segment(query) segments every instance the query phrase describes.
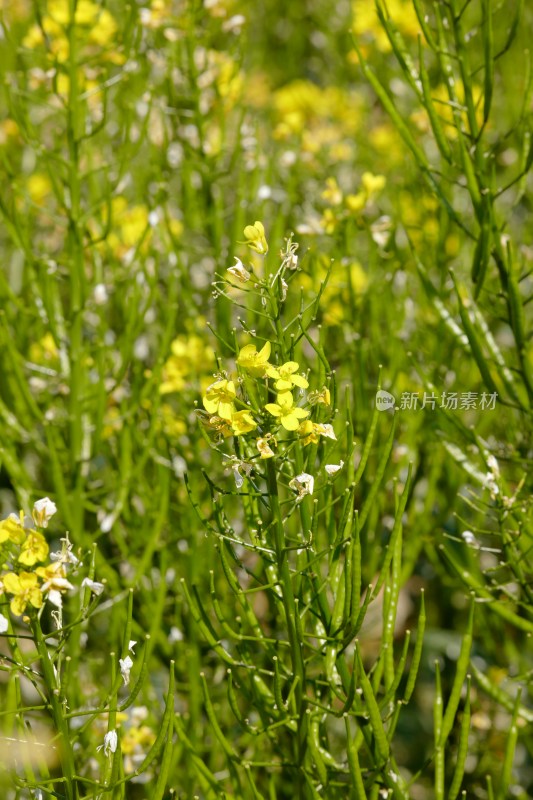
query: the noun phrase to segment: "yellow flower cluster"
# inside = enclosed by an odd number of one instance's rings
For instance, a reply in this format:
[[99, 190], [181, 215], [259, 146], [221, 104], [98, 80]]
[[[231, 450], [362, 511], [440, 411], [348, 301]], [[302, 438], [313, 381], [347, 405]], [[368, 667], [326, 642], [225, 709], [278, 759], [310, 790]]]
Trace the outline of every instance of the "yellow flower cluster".
[[56, 606], [61, 606], [61, 593], [72, 587], [66, 577], [65, 564], [69, 559], [60, 557], [45, 566], [34, 566], [48, 558], [49, 548], [43, 533], [35, 528], [46, 528], [50, 519], [56, 511], [56, 506], [48, 497], [34, 503], [31, 519], [27, 519], [22, 511], [19, 516], [12, 514], [0, 522], [0, 562], [2, 566], [0, 574], [0, 595], [7, 594], [10, 598], [10, 610], [16, 616], [21, 616], [29, 605], [36, 610], [43, 606], [45, 595]]
[[341, 220], [351, 216], [359, 216], [365, 209], [384, 188], [386, 184], [386, 178], [382, 175], [375, 175], [370, 172], [366, 172], [362, 175], [360, 188], [358, 192], [344, 195], [335, 178], [331, 177], [326, 180], [326, 186], [321, 195], [323, 200], [330, 206], [325, 209], [321, 222], [324, 231], [329, 234], [334, 232], [338, 224]]
[[[46, 13], [42, 18], [42, 24], [35, 24], [30, 28], [23, 41], [24, 47], [33, 50], [38, 47], [46, 45], [54, 59], [61, 63], [68, 60], [70, 52], [70, 42], [68, 30], [71, 21], [69, 0], [49, 0]], [[105, 8], [89, 0], [78, 0], [75, 6], [74, 23], [76, 27], [77, 41], [89, 46], [100, 48], [116, 44], [117, 24], [111, 13]], [[115, 63], [122, 63], [124, 59], [112, 46], [106, 56]]]
[[273, 92], [272, 100], [277, 123], [274, 132], [274, 138], [281, 140], [287, 140], [295, 136], [300, 140], [302, 152], [310, 157], [325, 149], [335, 161], [344, 160], [350, 157], [352, 153], [351, 142], [360, 125], [357, 111], [361, 104], [359, 96], [334, 86], [321, 87], [310, 81], [296, 79]]
[[[352, 0], [353, 19], [352, 28], [354, 35], [359, 39], [363, 37], [370, 37], [380, 51], [387, 52], [392, 49], [387, 35], [379, 19], [375, 5], [365, 0]], [[414, 39], [420, 34], [420, 25], [411, 0], [387, 0], [387, 12], [394, 25], [403, 36]]]
[[[277, 366], [270, 363], [272, 344], [267, 341], [259, 351], [254, 343], [246, 345], [239, 352], [236, 363], [241, 375], [238, 380], [222, 376], [209, 386], [202, 398], [203, 406], [208, 415], [203, 417], [205, 426], [219, 436], [241, 436], [256, 430], [261, 435], [255, 440], [260, 459], [275, 457], [276, 437], [269, 428], [274, 424], [289, 432], [298, 432], [304, 444], [316, 443], [320, 435], [335, 438], [331, 425], [314, 423], [307, 419], [312, 412], [298, 405], [293, 394], [293, 389], [307, 390], [309, 382], [299, 371], [299, 362], [289, 361]], [[267, 380], [267, 395], [274, 390], [276, 394], [275, 402], [255, 402], [253, 407], [239, 396], [238, 388], [246, 385], [247, 377]], [[311, 393], [310, 405], [329, 404], [329, 390], [325, 387], [318, 392]], [[254, 399], [260, 393], [253, 391]]]
[[196, 378], [200, 375], [210, 373], [215, 360], [213, 350], [206, 345], [203, 338], [195, 334], [178, 336], [171, 342], [171, 354], [163, 366], [162, 381], [159, 386], [159, 394], [164, 395], [180, 392]]

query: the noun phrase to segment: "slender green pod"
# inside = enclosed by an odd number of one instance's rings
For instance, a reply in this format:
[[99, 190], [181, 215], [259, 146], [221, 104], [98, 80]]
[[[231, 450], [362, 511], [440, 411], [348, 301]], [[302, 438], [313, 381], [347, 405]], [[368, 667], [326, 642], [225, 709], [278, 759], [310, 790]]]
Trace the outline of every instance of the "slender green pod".
[[519, 688], [516, 696], [510, 725], [507, 733], [504, 757], [499, 785], [496, 795], [496, 800], [506, 800], [509, 796], [509, 790], [511, 785], [513, 764], [518, 737], [518, 722], [521, 694], [521, 688]]
[[484, 123], [486, 123], [489, 117], [492, 103], [494, 80], [494, 41], [492, 11], [492, 4], [491, 0], [482, 0], [483, 20], [481, 29], [483, 42], [484, 62], [484, 98], [483, 115]]
[[422, 652], [426, 620], [425, 603], [425, 596], [423, 588], [420, 595], [420, 606], [416, 638], [414, 650], [403, 698], [403, 703], [408, 703], [413, 693], [416, 683]]
[[442, 127], [441, 122], [434, 105], [431, 95], [431, 88], [428, 74], [424, 62], [424, 56], [421, 38], [419, 36], [418, 41], [419, 65], [419, 74], [423, 92], [423, 104], [428, 116], [435, 140], [442, 156], [448, 163], [452, 163], [452, 151], [449, 142]]
[[422, 31], [429, 46], [433, 51], [437, 51], [437, 43], [436, 43], [428, 23], [428, 17], [422, 7], [421, 0], [413, 0], [413, 5]]
[[348, 765], [352, 782], [350, 789], [350, 800], [367, 800], [367, 796], [364, 784], [359, 760], [358, 749], [355, 742], [355, 737], [352, 736], [350, 728], [349, 715], [344, 713], [344, 718], [346, 730]]
[[444, 800], [444, 775], [445, 771], [444, 750], [444, 745], [442, 744], [443, 722], [443, 701], [441, 679], [439, 662], [435, 660], [435, 694], [433, 706], [433, 719], [435, 750], [434, 755], [434, 792], [436, 800]]
[[364, 668], [358, 643], [356, 642], [355, 646], [359, 680], [367, 708], [375, 745], [376, 756], [381, 767], [388, 761], [390, 753], [390, 748], [389, 743], [373, 688]]
[[447, 800], [456, 800], [460, 790], [463, 779], [468, 751], [468, 739], [470, 731], [471, 714], [470, 695], [471, 680], [469, 674], [467, 677], [465, 703], [463, 709], [455, 769], [450, 787], [448, 791]]
[[363, 505], [360, 511], [359, 525], [362, 530], [372, 508], [387, 466], [389, 462], [394, 442], [396, 426], [397, 415], [395, 414], [392, 419], [391, 429], [386, 442], [381, 453], [380, 459], [371, 485], [370, 490], [365, 498]]
[[469, 614], [466, 631], [463, 637], [459, 656], [457, 661], [456, 672], [450, 696], [447, 704], [442, 723], [442, 729], [439, 743], [444, 746], [450, 734], [453, 727], [470, 661], [470, 654], [472, 645], [475, 602], [472, 596], [470, 603]]
[[208, 691], [205, 673], [201, 672], [200, 675], [204, 698], [204, 703], [207, 716], [215, 735], [227, 757], [232, 760], [237, 760], [237, 755], [231, 744], [225, 736], [221, 729]]

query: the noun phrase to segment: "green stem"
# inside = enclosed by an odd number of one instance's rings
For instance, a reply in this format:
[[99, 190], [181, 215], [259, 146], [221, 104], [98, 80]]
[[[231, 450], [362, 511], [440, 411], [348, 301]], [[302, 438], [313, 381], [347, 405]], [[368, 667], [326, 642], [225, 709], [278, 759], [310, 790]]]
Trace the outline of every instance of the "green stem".
[[[275, 467], [274, 462], [267, 460], [267, 483], [270, 502], [270, 507], [273, 519], [274, 547], [276, 554], [280, 587], [287, 625], [293, 671], [297, 682], [295, 693], [295, 702], [298, 720], [297, 762], [302, 769], [305, 756], [307, 736], [307, 723], [305, 687], [306, 682], [305, 673], [305, 666], [302, 651], [302, 643], [297, 634], [296, 616], [299, 612], [294, 595], [285, 542]], [[305, 796], [305, 781], [300, 781], [300, 798]]]
[[75, 769], [73, 752], [71, 746], [69, 729], [65, 714], [65, 706], [66, 700], [62, 697], [59, 682], [56, 676], [48, 648], [38, 619], [36, 617], [31, 620], [32, 630], [36, 644], [41, 664], [43, 681], [47, 690], [50, 709], [54, 724], [58, 734], [59, 752], [67, 800], [77, 800], [78, 794], [75, 778]]

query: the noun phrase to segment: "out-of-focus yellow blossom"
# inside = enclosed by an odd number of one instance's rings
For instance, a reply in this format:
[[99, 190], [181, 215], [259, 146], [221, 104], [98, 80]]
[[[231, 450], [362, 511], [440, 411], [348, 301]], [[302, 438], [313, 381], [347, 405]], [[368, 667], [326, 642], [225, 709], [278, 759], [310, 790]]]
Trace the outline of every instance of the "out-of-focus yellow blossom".
[[89, 34], [89, 41], [101, 47], [103, 47], [113, 41], [117, 32], [117, 24], [114, 18], [107, 9], [101, 9], [96, 23], [93, 27], [92, 25]]
[[331, 205], [339, 205], [342, 203], [343, 195], [341, 190], [335, 178], [330, 176], [326, 181], [326, 189], [322, 192], [321, 197]]
[[0, 522], [0, 544], [8, 540], [16, 544], [22, 544], [22, 543], [26, 537], [26, 533], [22, 520], [18, 518], [14, 514], [5, 519]]
[[216, 65], [217, 71], [217, 76], [215, 82], [218, 95], [224, 100], [226, 106], [234, 106], [241, 96], [244, 83], [244, 76], [237, 62], [233, 59], [225, 52], [216, 50], [217, 51], [210, 51], [210, 60]]
[[270, 82], [270, 76], [265, 71], [255, 71], [248, 74], [243, 89], [243, 102], [245, 106], [255, 109], [262, 109], [268, 106], [271, 101], [272, 92]]
[[316, 423], [307, 420], [300, 424], [298, 431], [303, 440], [303, 445], [316, 444], [319, 442], [321, 436], [335, 440], [336, 438], [333, 428], [330, 424]]
[[112, 199], [112, 213], [113, 227], [107, 239], [107, 243], [117, 255], [122, 255], [131, 248], [137, 246], [142, 239], [145, 246], [147, 245], [152, 233], [148, 220], [149, 214], [147, 207], [141, 204], [129, 206], [125, 197], [121, 196]]
[[269, 403], [265, 405], [265, 409], [273, 416], [278, 419], [281, 424], [286, 430], [293, 431], [298, 429], [301, 420], [308, 416], [310, 412], [294, 405], [294, 398], [290, 392], [284, 392], [277, 395], [277, 403]]
[[381, 191], [386, 186], [386, 178], [382, 175], [375, 175], [370, 172], [366, 172], [362, 174], [361, 182], [364, 190], [369, 198]]
[[233, 381], [224, 379], [214, 382], [208, 389], [202, 400], [204, 407], [209, 414], [216, 415], [223, 419], [231, 421], [234, 411], [234, 401], [236, 397], [235, 385]]
[[[371, 35], [378, 49], [383, 52], [389, 52], [391, 47], [388, 37], [379, 20], [375, 5], [367, 0], [352, 0], [352, 31], [357, 38]], [[395, 27], [405, 36], [416, 39], [420, 31], [420, 25], [413, 5], [411, 0], [387, 0], [386, 7]]]
[[147, 726], [128, 728], [121, 737], [121, 752], [126, 755], [146, 751], [150, 748], [156, 738], [155, 733]]
[[331, 399], [330, 390], [326, 387], [324, 387], [320, 390], [316, 390], [309, 393], [307, 398], [309, 403], [312, 405], [321, 404], [328, 406], [331, 404]]
[[233, 12], [236, 5], [235, 0], [203, 0], [203, 5], [205, 9], [212, 17], [219, 18], [224, 18]]
[[36, 531], [29, 531], [27, 537], [22, 545], [18, 561], [26, 566], [31, 566], [40, 561], [44, 561], [48, 555], [49, 549], [48, 545], [43, 535]]
[[395, 164], [403, 161], [405, 157], [405, 149], [402, 141], [397, 131], [390, 122], [386, 122], [370, 129], [368, 133], [368, 142], [378, 153], [386, 157], [388, 164]]
[[160, 415], [162, 428], [167, 437], [174, 439], [177, 439], [187, 433], [187, 425], [184, 419], [178, 416], [170, 404], [166, 403], [163, 403], [160, 408]]
[[[449, 96], [448, 90], [444, 83], [431, 89], [431, 96], [437, 114], [445, 128], [446, 136], [454, 141], [457, 137], [457, 131], [453, 106]], [[477, 124], [481, 126], [483, 122], [483, 105], [480, 101], [483, 95], [483, 90], [481, 86], [475, 83], [471, 86]], [[428, 115], [423, 108], [410, 115], [419, 129], [424, 132], [429, 132], [431, 127]], [[461, 104], [465, 104], [464, 88], [462, 82], [457, 81], [454, 85], [457, 102]], [[463, 125], [468, 129], [469, 125], [467, 110], [465, 106], [458, 112]]]
[[268, 251], [268, 244], [265, 235], [265, 230], [263, 224], [259, 221], [255, 221], [254, 225], [249, 225], [245, 227], [244, 232], [246, 243], [250, 248], [260, 254], [266, 254]]
[[106, 411], [102, 431], [102, 435], [103, 439], [107, 440], [115, 433], [122, 430], [124, 422], [123, 416], [119, 408], [115, 405], [110, 405]]
[[274, 130], [274, 137], [280, 139], [296, 134], [302, 134], [311, 152], [316, 152], [316, 142], [318, 134], [322, 138], [320, 144], [330, 144], [344, 136], [354, 135], [359, 126], [358, 109], [360, 105], [359, 96], [337, 87], [331, 86], [322, 88], [312, 82], [303, 80], [295, 80], [275, 91], [273, 99], [278, 124]]
[[246, 410], [243, 410], [238, 412], [234, 412], [231, 417], [231, 425], [233, 432], [236, 436], [242, 435], [255, 429], [257, 425], [250, 412]]
[[151, 2], [144, 4], [140, 11], [140, 21], [142, 26], [152, 29], [157, 29], [165, 25], [171, 14], [171, 3], [166, 0], [151, 0]]
[[15, 21], [24, 20], [29, 15], [31, 4], [28, 0], [0, 0], [0, 9], [4, 15], [6, 23], [9, 24], [11, 20]]
[[159, 387], [160, 394], [167, 394], [182, 391], [193, 376], [197, 375], [201, 371], [209, 372], [214, 362], [214, 352], [207, 346], [202, 338], [196, 335], [190, 336], [179, 336], [174, 339], [171, 345], [171, 354], [164, 365], [162, 373], [162, 381]]
[[261, 350], [258, 352], [256, 346], [252, 344], [247, 345], [240, 350], [237, 360], [237, 365], [256, 377], [263, 377], [271, 366], [268, 361], [271, 351], [271, 343], [267, 341]]
[[44, 201], [52, 192], [52, 185], [48, 175], [41, 173], [35, 173], [29, 176], [26, 184], [28, 193], [33, 203], [40, 206]]
[[41, 590], [39, 586], [37, 575], [33, 573], [22, 572], [18, 575], [11, 571], [3, 576], [2, 580], [3, 586], [5, 591], [13, 596], [10, 603], [10, 607], [13, 614], [20, 617], [24, 612], [29, 603], [35, 608], [40, 608], [43, 604], [43, 598]]
[[[47, 5], [46, 12], [42, 19], [42, 26], [34, 25], [30, 28], [23, 41], [23, 46], [29, 49], [33, 49], [45, 43], [43, 31], [46, 36], [46, 43], [50, 50], [51, 54], [60, 62], [64, 62], [69, 58], [70, 46], [67, 30], [71, 17], [69, 0], [50, 0]], [[81, 44], [93, 45], [102, 48], [111, 43], [115, 43], [117, 30], [117, 23], [109, 11], [90, 0], [78, 0], [75, 6], [74, 24], [76, 25], [78, 33], [82, 33]], [[115, 63], [123, 63], [123, 57], [114, 49], [104, 56]]]
[[346, 206], [350, 212], [357, 213], [363, 210], [365, 206], [367, 201], [367, 197], [364, 192], [360, 192], [356, 194], [350, 194], [346, 196], [345, 201]]
[[362, 211], [373, 198], [378, 193], [386, 186], [386, 178], [382, 175], [375, 175], [370, 172], [364, 172], [361, 178], [361, 183], [362, 189], [356, 194], [350, 194], [346, 196], [345, 201], [346, 208], [352, 213], [357, 214]]
[[270, 458], [275, 456], [275, 453], [270, 445], [277, 446], [277, 442], [275, 438], [271, 433], [267, 433], [265, 437], [258, 438], [256, 442], [258, 451], [259, 451], [261, 459], [265, 459]]
[[20, 132], [19, 128], [17, 124], [14, 120], [8, 118], [1, 121], [0, 124], [0, 145], [4, 145], [9, 142], [9, 141], [18, 137]]
[[277, 391], [281, 393], [292, 390], [294, 386], [306, 389], [309, 385], [307, 379], [301, 375], [296, 374], [299, 368], [299, 363], [290, 361], [278, 367], [273, 367], [269, 369], [267, 373], [269, 376], [277, 379], [274, 385]]
[[325, 233], [329, 235], [335, 232], [339, 224], [340, 219], [336, 214], [333, 209], [329, 208], [325, 209], [320, 222], [323, 229]]

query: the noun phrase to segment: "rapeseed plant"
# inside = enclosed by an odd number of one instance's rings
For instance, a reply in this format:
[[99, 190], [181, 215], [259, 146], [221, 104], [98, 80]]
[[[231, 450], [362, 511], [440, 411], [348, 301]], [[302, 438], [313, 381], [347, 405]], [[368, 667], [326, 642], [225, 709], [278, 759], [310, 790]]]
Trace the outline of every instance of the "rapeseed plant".
[[0, 2], [0, 154], [5, 175], [0, 191], [1, 239], [0, 532], [0, 794], [8, 800], [38, 797], [90, 798], [329, 798], [526, 798], [532, 794], [529, 689], [531, 615], [531, 259], [528, 226], [532, 157], [527, 33], [533, 21], [527, 4], [397, 1], [288, 4], [265, 0], [259, 14], [238, 0], [125, 4], [117, 0]]

